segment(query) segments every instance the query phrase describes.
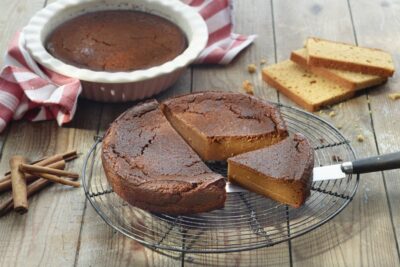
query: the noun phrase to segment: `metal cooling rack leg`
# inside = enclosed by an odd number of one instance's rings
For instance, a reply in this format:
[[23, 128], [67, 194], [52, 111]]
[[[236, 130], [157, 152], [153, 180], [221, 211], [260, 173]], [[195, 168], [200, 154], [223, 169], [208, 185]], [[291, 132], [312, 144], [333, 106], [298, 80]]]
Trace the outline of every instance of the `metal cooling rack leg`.
[[314, 150], [317, 150], [327, 148], [343, 145], [347, 145], [351, 142], [349, 140], [345, 140], [345, 141], [333, 143], [328, 144], [320, 146], [314, 147]]
[[286, 222], [287, 228], [288, 244], [289, 254], [290, 266], [293, 266], [292, 257], [291, 239], [290, 222], [289, 206], [287, 204], [286, 206]]
[[342, 198], [346, 200], [350, 200], [353, 199], [349, 196], [347, 196], [343, 194], [339, 194], [335, 192], [329, 191], [324, 190], [324, 189], [313, 187], [311, 187], [311, 190], [315, 191], [329, 195], [334, 196], [340, 198]]
[[192, 247], [201, 236], [202, 235], [204, 234], [205, 230], [201, 229], [196, 235], [196, 237], [190, 239], [192, 240], [189, 242], [185, 242], [187, 243], [186, 248], [187, 251], [191, 249]]
[[113, 189], [110, 188], [110, 189], [105, 190], [100, 192], [94, 193], [89, 193], [88, 196], [92, 198], [95, 197], [100, 196], [106, 194], [113, 193]]
[[254, 234], [263, 236], [267, 241], [268, 243], [272, 243], [272, 242], [267, 233], [264, 229], [259, 222], [257, 218], [256, 212], [254, 210], [245, 198], [244, 198], [242, 193], [240, 193], [240, 197], [242, 201], [243, 201], [250, 213], [251, 223], [250, 221], [250, 226]]
[[181, 233], [182, 237], [182, 244], [181, 248], [182, 246], [181, 259], [181, 267], [185, 266], [184, 265], [185, 260], [186, 246], [186, 233], [187, 233], [186, 229], [185, 229], [181, 226], [179, 226], [179, 232]]
[[172, 225], [170, 225], [170, 227], [168, 229], [157, 243], [157, 246], [161, 245], [161, 244], [166, 238], [174, 227], [178, 225], [180, 225], [181, 216], [177, 216], [174, 221]]

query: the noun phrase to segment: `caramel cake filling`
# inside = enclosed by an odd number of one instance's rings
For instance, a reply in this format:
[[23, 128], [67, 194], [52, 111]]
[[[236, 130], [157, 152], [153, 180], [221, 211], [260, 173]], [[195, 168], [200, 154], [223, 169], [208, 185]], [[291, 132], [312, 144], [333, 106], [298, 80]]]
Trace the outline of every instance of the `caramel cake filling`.
[[306, 200], [310, 193], [310, 189], [312, 181], [312, 172], [314, 165], [314, 151], [304, 136], [300, 134], [296, 134], [272, 146], [253, 151], [228, 159], [228, 177], [229, 181], [236, 183], [249, 190], [263, 195], [277, 201], [296, 207], [300, 207]]
[[235, 155], [265, 147], [280, 141], [288, 135], [285, 124], [279, 112], [273, 105], [250, 96], [237, 93], [221, 92], [206, 92], [183, 96], [164, 101], [161, 106], [164, 113], [172, 125], [186, 141], [200, 156], [203, 160], [210, 161], [221, 161]]

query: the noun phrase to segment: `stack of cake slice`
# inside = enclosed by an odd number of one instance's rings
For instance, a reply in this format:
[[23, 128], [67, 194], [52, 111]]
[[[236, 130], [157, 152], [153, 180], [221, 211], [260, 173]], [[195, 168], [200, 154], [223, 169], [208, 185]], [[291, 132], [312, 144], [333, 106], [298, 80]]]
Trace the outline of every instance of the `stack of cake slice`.
[[264, 81], [266, 82], [287, 96], [299, 105], [310, 111], [316, 111], [325, 106], [334, 104], [354, 96], [356, 91], [384, 83], [388, 77], [393, 76], [394, 70], [394, 66], [391, 55], [384, 51], [377, 49], [367, 48], [336, 42], [329, 41], [317, 38], [308, 38], [305, 47], [298, 50], [292, 51], [290, 59], [264, 68], [262, 73]]

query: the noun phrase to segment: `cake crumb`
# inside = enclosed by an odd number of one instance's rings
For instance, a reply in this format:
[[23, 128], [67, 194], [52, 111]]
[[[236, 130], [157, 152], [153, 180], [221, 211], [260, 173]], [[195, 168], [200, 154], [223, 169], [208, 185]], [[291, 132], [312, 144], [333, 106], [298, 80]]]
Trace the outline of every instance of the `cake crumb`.
[[360, 133], [357, 137], [357, 141], [359, 142], [363, 142], [365, 139], [365, 137], [361, 134]]
[[247, 67], [247, 69], [249, 73], [255, 73], [257, 70], [257, 68], [255, 64], [249, 64]]
[[388, 97], [392, 100], [396, 100], [400, 99], [400, 93], [391, 93], [393, 94], [389, 94]]
[[331, 117], [337, 116], [336, 115], [335, 111], [331, 111], [329, 114], [330, 118]]
[[244, 82], [243, 80], [242, 86], [246, 93], [252, 95], [254, 95], [254, 89], [253, 85], [249, 80], [245, 80]]
[[336, 128], [339, 129], [339, 130], [343, 128], [342, 125], [337, 125]]
[[337, 155], [332, 155], [332, 160], [335, 162], [342, 162], [343, 161], [341, 157]]
[[267, 60], [265, 59], [261, 59], [260, 64], [261, 65], [265, 65], [267, 62]]

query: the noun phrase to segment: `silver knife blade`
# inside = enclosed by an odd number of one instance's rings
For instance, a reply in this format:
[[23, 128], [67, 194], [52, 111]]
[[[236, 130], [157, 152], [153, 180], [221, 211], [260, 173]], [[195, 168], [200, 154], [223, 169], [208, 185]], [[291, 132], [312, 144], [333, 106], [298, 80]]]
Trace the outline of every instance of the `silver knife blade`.
[[337, 179], [341, 179], [346, 177], [346, 174], [342, 171], [341, 164], [335, 164], [337, 165], [332, 165], [319, 167], [315, 167], [313, 170], [313, 182], [320, 181]]
[[232, 182], [227, 181], [226, 183], [226, 187], [225, 188], [227, 193], [233, 193], [244, 192], [248, 192], [248, 190], [236, 184], [230, 183]]
[[[319, 167], [315, 167], [313, 170], [313, 182], [328, 180], [341, 179], [346, 177], [346, 174], [342, 171], [341, 166], [341, 164], [335, 164], [337, 165], [332, 165]], [[229, 193], [248, 192], [248, 190], [236, 184], [235, 184], [228, 182], [226, 184], [226, 192]]]

